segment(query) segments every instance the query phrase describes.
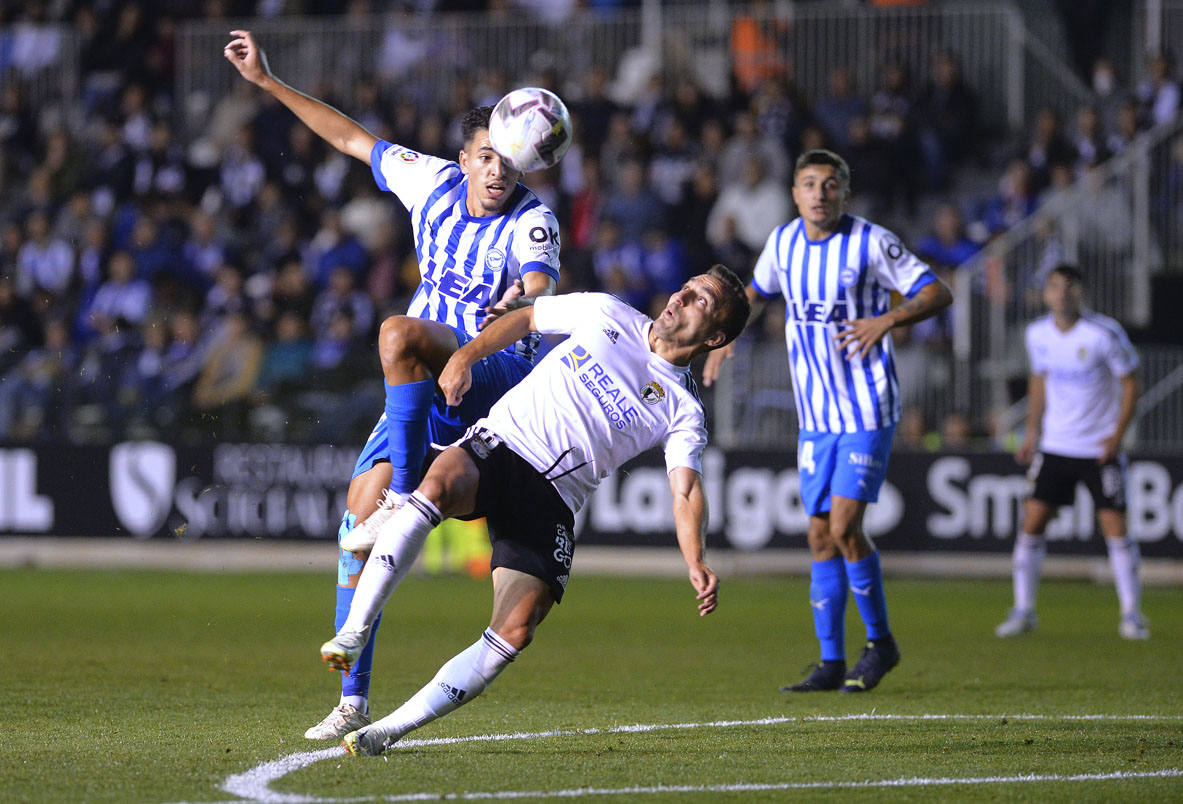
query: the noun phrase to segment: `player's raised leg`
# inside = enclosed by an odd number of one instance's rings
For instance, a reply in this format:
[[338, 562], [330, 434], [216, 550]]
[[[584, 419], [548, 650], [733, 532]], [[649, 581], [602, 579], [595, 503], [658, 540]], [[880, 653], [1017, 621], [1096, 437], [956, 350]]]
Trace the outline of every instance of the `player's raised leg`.
[[404, 316], [391, 316], [382, 323], [379, 336], [379, 351], [385, 382], [385, 414], [388, 454], [392, 470], [388, 492], [383, 497], [375, 513], [350, 533], [342, 542], [343, 549], [363, 552], [371, 549], [379, 531], [419, 483], [421, 468], [428, 449], [428, 420], [435, 391], [435, 377], [458, 346], [457, 336], [451, 327], [437, 322]]
[[494, 606], [490, 625], [476, 642], [444, 664], [430, 682], [392, 713], [368, 726], [345, 736], [343, 744], [351, 754], [381, 754], [403, 736], [471, 701], [486, 689], [531, 641], [535, 629], [554, 604], [553, 594], [546, 581], [516, 570], [498, 566], [493, 572]]
[[[373, 624], [367, 644], [349, 669], [341, 671], [341, 696], [339, 702], [324, 719], [305, 732], [305, 738], [314, 740], [338, 739], [345, 733], [369, 723], [369, 695], [375, 635], [380, 619]], [[359, 520], [363, 520], [375, 511], [381, 491], [390, 485], [390, 464], [384, 460], [376, 460], [374, 455], [385, 451], [385, 447], [378, 443], [385, 440], [384, 420], [380, 420], [358, 460], [347, 496], [347, 507], [339, 527], [338, 540], [344, 538]], [[347, 617], [364, 560], [351, 552], [339, 548], [334, 627], [339, 630]]]

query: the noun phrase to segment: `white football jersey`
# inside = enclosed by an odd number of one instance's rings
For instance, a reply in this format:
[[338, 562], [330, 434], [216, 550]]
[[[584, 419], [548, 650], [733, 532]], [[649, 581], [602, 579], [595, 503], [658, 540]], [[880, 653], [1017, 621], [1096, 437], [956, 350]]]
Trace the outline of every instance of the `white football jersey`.
[[843, 356], [836, 343], [841, 322], [880, 315], [889, 309], [891, 290], [910, 297], [936, 278], [927, 265], [914, 256], [891, 231], [856, 216], [844, 215], [835, 233], [820, 241], [809, 241], [800, 217], [772, 231], [755, 267], [751, 286], [766, 299], [780, 293], [786, 300], [785, 330], [800, 428], [831, 433], [876, 430], [898, 422], [901, 409], [890, 333], [863, 358]]
[[1139, 365], [1138, 355], [1121, 326], [1111, 318], [1085, 310], [1082, 316], [1066, 333], [1059, 330], [1050, 314], [1033, 321], [1026, 329], [1026, 344], [1032, 373], [1044, 377], [1046, 401], [1040, 443], [1040, 451], [1068, 457], [1098, 458], [1103, 452], [1102, 442], [1115, 432], [1120, 411], [1121, 393], [1120, 378], [1135, 372]]
[[[393, 192], [409, 211], [421, 277], [421, 282], [408, 307], [407, 315], [439, 321], [475, 336], [486, 307], [495, 302], [514, 281], [530, 271], [542, 271], [557, 281], [559, 276], [559, 226], [553, 213], [527, 187], [517, 184], [503, 214], [476, 218], [466, 210], [467, 180], [458, 163], [421, 153], [380, 140], [371, 152], [371, 168], [380, 189]], [[508, 350], [533, 360], [539, 338], [534, 334]]]
[[545, 356], [526, 378], [504, 395], [475, 427], [486, 427], [550, 481], [574, 513], [582, 507], [599, 482], [625, 462], [655, 445], [663, 445], [667, 472], [684, 465], [701, 474], [701, 456], [706, 443], [705, 414], [689, 369], [671, 364], [650, 351], [648, 337], [653, 321], [613, 296], [599, 293], [576, 293], [537, 299], [534, 304], [534, 322], [543, 334], [570, 334]]

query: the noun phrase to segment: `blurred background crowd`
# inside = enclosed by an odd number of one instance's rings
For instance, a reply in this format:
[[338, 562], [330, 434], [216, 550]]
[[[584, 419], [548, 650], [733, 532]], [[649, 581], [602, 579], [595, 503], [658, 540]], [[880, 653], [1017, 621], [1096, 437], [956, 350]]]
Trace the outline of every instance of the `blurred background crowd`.
[[[0, 440], [68, 439], [79, 442], [166, 435], [172, 438], [363, 439], [382, 408], [381, 376], [373, 343], [383, 317], [402, 312], [419, 279], [408, 221], [398, 200], [379, 192], [367, 167], [332, 150], [283, 108], [245, 82], [210, 103], [201, 131], [178, 126], [176, 26], [188, 17], [227, 19], [305, 15], [423, 14], [459, 11], [561, 15], [587, 10], [611, 16], [629, 0], [373, 2], [30, 0], [0, 8], [0, 324]], [[561, 292], [592, 289], [615, 293], [640, 309], [657, 310], [686, 277], [720, 261], [746, 275], [772, 229], [795, 215], [789, 190], [793, 160], [806, 148], [832, 147], [850, 162], [854, 179], [853, 211], [894, 229], [919, 256], [947, 275], [1070, 181], [1132, 145], [1144, 129], [1177, 116], [1181, 94], [1170, 55], [1156, 56], [1138, 84], [1123, 78], [1102, 53], [1083, 66], [1094, 97], [1069, 120], [1046, 108], [1018, 138], [980, 112], [977, 88], [950, 49], [932, 53], [931, 79], [921, 82], [885, 53], [875, 85], [859, 85], [845, 68], [830, 74], [827, 92], [810, 96], [797, 86], [791, 64], [749, 58], [751, 32], [737, 23], [731, 33], [734, 57], [726, 96], [708, 93], [689, 74], [630, 80], [628, 64], [598, 64], [576, 76], [534, 63], [521, 76], [479, 67], [459, 77], [458, 91], [431, 104], [403, 93], [398, 82], [374, 74], [344, 93], [298, 85], [341, 109], [381, 138], [449, 159], [460, 150], [458, 119], [471, 106], [492, 104], [512, 86], [528, 82], [557, 89], [571, 109], [577, 142], [559, 166], [524, 180], [559, 216], [563, 249]], [[66, 110], [37, 108], [24, 88], [53, 59], [53, 24], [66, 23], [82, 36], [77, 93]], [[908, 387], [910, 367], [942, 359], [953, 336], [947, 314], [899, 334], [901, 382]], [[910, 411], [900, 429], [902, 447], [966, 446], [973, 434], [964, 414], [929, 424]], [[771, 310], [749, 338], [780, 342], [784, 317]]]

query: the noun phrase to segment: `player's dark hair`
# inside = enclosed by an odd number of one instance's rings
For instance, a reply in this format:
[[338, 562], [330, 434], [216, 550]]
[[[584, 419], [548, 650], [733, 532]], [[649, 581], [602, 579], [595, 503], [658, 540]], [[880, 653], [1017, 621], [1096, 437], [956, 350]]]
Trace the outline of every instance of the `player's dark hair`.
[[467, 111], [461, 120], [461, 132], [463, 142], [466, 148], [471, 142], [477, 131], [489, 129], [493, 106], [480, 106]]
[[722, 264], [715, 264], [705, 274], [721, 282], [724, 292], [720, 301], [723, 313], [722, 328], [725, 338], [724, 345], [733, 341], [744, 329], [750, 316], [751, 308], [743, 284], [736, 274]]
[[1049, 272], [1049, 276], [1052, 274], [1058, 274], [1065, 279], [1078, 285], [1083, 286], [1084, 282], [1083, 272], [1076, 266], [1069, 263], [1059, 263]]
[[818, 165], [827, 165], [833, 167], [838, 175], [840, 183], [849, 189], [851, 181], [851, 174], [849, 166], [843, 158], [832, 151], [825, 149], [814, 149], [805, 152], [798, 158], [795, 164], [793, 177], [795, 182], [797, 174], [807, 166]]

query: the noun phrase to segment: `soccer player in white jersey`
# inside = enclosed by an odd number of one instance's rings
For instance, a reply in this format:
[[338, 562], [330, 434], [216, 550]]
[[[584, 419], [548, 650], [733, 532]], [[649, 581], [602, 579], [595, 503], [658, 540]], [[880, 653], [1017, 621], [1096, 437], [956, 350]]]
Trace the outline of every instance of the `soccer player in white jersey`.
[[[890, 232], [870, 222], [844, 212], [850, 188], [850, 169], [839, 155], [821, 149], [806, 152], [796, 162], [792, 192], [800, 217], [774, 230], [757, 262], [747, 295], [757, 313], [767, 299], [779, 293], [786, 301], [785, 329], [799, 425], [797, 460], [802, 501], [810, 517], [808, 542], [812, 560], [810, 601], [822, 659], [805, 680], [781, 690], [800, 692], [835, 690], [858, 692], [872, 689], [899, 660], [899, 651], [890, 630], [878, 552], [861, 527], [867, 503], [875, 501], [885, 476], [894, 429], [901, 412], [889, 330], [930, 317], [952, 302], [950, 290]], [[847, 673], [844, 626], [848, 589], [853, 595], [866, 628], [866, 645], [857, 664]], [[708, 356], [703, 381], [712, 384], [729, 349]], [[891, 308], [891, 291], [901, 293], [905, 301]]]
[[1083, 307], [1083, 278], [1077, 267], [1062, 263], [1047, 274], [1043, 299], [1050, 313], [1031, 323], [1025, 332], [1030, 369], [1026, 436], [1016, 456], [1020, 463], [1030, 464], [1031, 495], [1025, 500], [1023, 522], [1013, 550], [1014, 606], [1006, 620], [994, 630], [998, 637], [1013, 637], [1036, 628], [1036, 595], [1046, 548], [1044, 536], [1048, 523], [1060, 506], [1073, 504], [1077, 483], [1084, 483], [1093, 498], [1101, 531], [1105, 539], [1120, 606], [1119, 634], [1126, 639], [1148, 639], [1149, 631], [1141, 611], [1140, 555], [1137, 543], [1127, 535], [1125, 516], [1126, 461], [1121, 445], [1135, 410], [1139, 393], [1139, 357], [1119, 323]]
[[672, 494], [675, 531], [702, 617], [716, 609], [718, 579], [703, 561], [708, 511], [700, 473], [706, 436], [704, 412], [688, 367], [694, 356], [732, 341], [742, 329], [751, 311], [741, 283], [727, 268], [717, 266], [687, 281], [654, 321], [608, 294], [579, 293], [538, 299], [531, 306], [508, 313], [455, 353], [438, 379], [450, 404], [457, 404], [473, 385], [472, 368], [482, 359], [531, 332], [568, 335], [525, 380], [505, 394], [482, 420], [434, 460], [418, 488], [382, 528], [361, 577], [349, 616], [334, 638], [321, 647], [322, 657], [336, 666], [349, 667], [366, 643], [371, 625], [410, 566], [428, 532], [446, 516], [485, 514], [493, 544], [493, 609], [490, 624], [477, 641], [443, 665], [432, 680], [389, 716], [344, 736], [343, 744], [353, 754], [379, 754], [406, 734], [472, 700], [531, 642], [536, 627], [563, 595], [572, 562], [574, 516], [601, 480], [629, 459], [658, 444], [663, 448]]
[[[485, 324], [529, 298], [555, 292], [559, 266], [559, 228], [553, 213], [528, 189], [517, 182], [522, 175], [508, 167], [492, 149], [487, 132], [491, 107], [474, 108], [462, 120], [463, 149], [454, 163], [381, 140], [339, 111], [286, 85], [271, 73], [263, 54], [249, 32], [237, 30], [223, 53], [244, 77], [282, 102], [308, 127], [340, 151], [368, 164], [379, 187], [395, 194], [409, 211], [422, 280], [405, 315], [386, 318], [379, 332], [379, 353], [386, 384], [386, 406], [356, 463], [338, 536], [340, 544], [335, 622], [339, 627], [348, 613], [366, 550], [372, 545], [377, 528], [418, 484], [428, 443], [451, 443], [531, 369], [538, 338], [532, 334], [491, 356], [475, 369], [474, 387], [461, 406], [448, 408], [436, 390], [435, 379], [453, 353]], [[305, 735], [310, 739], [332, 739], [367, 722], [373, 643], [343, 678], [340, 703]]]

